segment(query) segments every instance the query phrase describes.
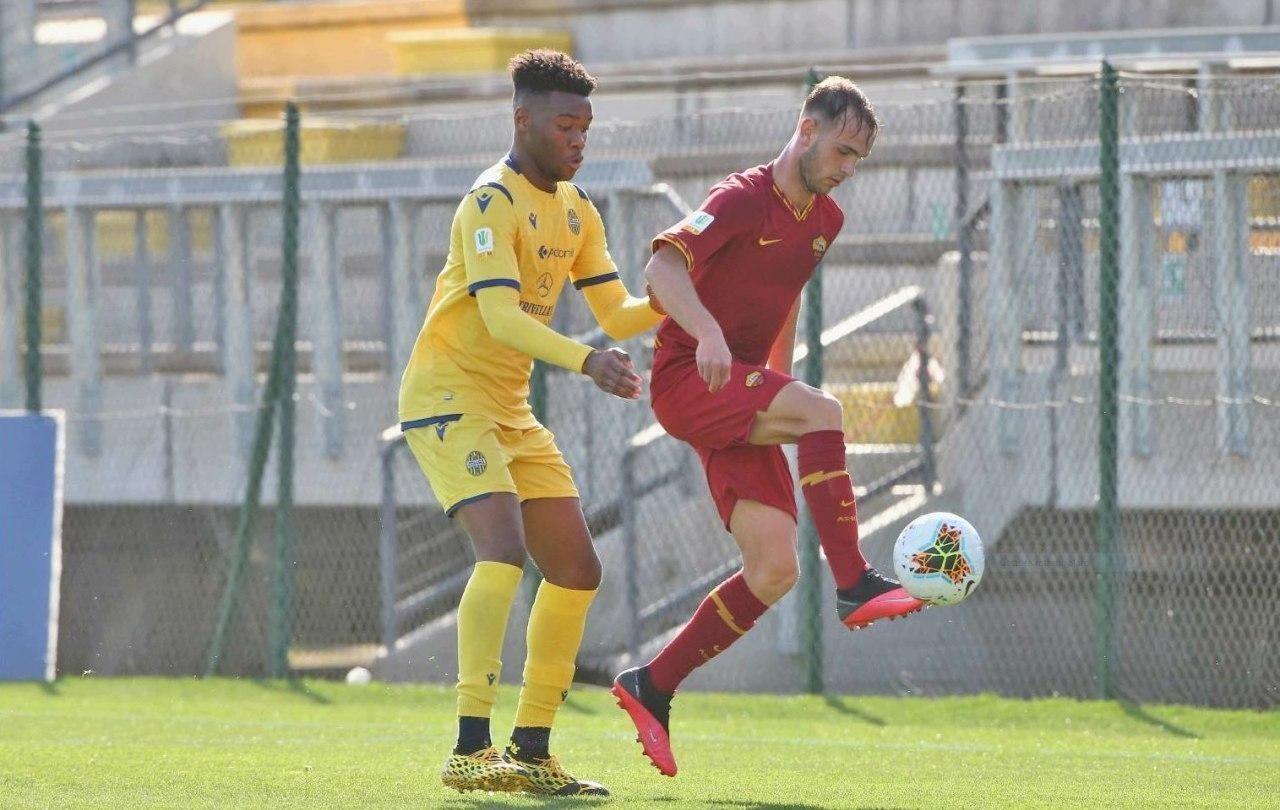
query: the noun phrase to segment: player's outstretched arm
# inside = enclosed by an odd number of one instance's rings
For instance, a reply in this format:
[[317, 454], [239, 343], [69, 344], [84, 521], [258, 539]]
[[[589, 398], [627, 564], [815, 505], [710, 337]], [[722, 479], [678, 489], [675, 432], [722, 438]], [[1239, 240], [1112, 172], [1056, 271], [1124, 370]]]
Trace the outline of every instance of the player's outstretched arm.
[[608, 251], [603, 222], [596, 207], [588, 201], [583, 212], [583, 246], [571, 272], [575, 288], [581, 290], [598, 324], [614, 341], [627, 339], [657, 326], [665, 316], [650, 305], [649, 299], [631, 296], [619, 277], [617, 268]]
[[652, 297], [656, 298], [662, 309], [698, 342], [696, 361], [700, 376], [707, 382], [710, 391], [716, 391], [729, 381], [732, 359], [719, 324], [702, 303], [693, 284], [684, 255], [673, 245], [665, 243], [660, 245], [648, 263], [645, 273]]
[[519, 291], [509, 286], [491, 286], [476, 290], [476, 299], [481, 316], [490, 335], [498, 342], [524, 353], [574, 372], [581, 372], [592, 348], [563, 335], [532, 317], [519, 308]]
[[648, 297], [638, 298], [630, 295], [625, 286], [614, 274], [614, 278], [598, 284], [583, 284], [580, 288], [596, 320], [607, 335], [614, 340], [624, 340], [656, 327], [662, 320], [664, 316], [653, 308]]
[[519, 293], [511, 287], [495, 286], [477, 290], [477, 300], [481, 315], [491, 336], [499, 342], [533, 357], [588, 376], [602, 390], [625, 399], [635, 399], [640, 396], [642, 383], [626, 353], [620, 349], [597, 350], [564, 336], [533, 318], [519, 308]]

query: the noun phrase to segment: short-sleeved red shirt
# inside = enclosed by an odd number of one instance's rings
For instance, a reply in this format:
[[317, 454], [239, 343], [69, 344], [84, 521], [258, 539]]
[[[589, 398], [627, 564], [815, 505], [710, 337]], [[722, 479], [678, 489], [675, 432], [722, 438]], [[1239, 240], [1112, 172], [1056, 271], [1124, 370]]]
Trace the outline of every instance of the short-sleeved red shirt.
[[[772, 163], [729, 176], [715, 185], [699, 209], [653, 239], [654, 251], [663, 242], [672, 244], [685, 254], [699, 298], [721, 327], [733, 357], [745, 363], [763, 365], [798, 295], [843, 225], [843, 212], [828, 195], [817, 195], [805, 211], [796, 211], [774, 181]], [[696, 349], [696, 341], [670, 317], [658, 328], [658, 343], [664, 347]]]

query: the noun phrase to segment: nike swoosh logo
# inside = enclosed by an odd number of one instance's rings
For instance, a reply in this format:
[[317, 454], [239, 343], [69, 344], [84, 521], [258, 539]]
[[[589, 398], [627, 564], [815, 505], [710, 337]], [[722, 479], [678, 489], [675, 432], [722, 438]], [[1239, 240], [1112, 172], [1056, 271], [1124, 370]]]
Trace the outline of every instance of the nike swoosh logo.
[[782, 241], [782, 238], [772, 239], [766, 239], [763, 237], [758, 238], [758, 244], [761, 246], [766, 246]]
[[842, 499], [841, 503], [841, 507], [846, 507], [854, 505], [855, 501], [843, 501]]

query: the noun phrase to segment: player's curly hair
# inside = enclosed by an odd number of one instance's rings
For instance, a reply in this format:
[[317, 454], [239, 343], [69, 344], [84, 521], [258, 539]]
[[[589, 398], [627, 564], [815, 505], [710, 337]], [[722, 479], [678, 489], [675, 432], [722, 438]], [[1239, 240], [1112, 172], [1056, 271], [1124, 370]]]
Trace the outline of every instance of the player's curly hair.
[[588, 97], [597, 85], [596, 79], [590, 75], [578, 61], [565, 53], [548, 49], [533, 49], [521, 53], [511, 58], [508, 65], [517, 95], [523, 93], [545, 93], [559, 91]]
[[823, 80], [815, 86], [806, 99], [802, 109], [802, 115], [817, 115], [827, 122], [841, 121], [846, 116], [852, 116], [860, 125], [870, 127], [872, 132], [879, 132], [880, 122], [871, 103], [863, 91], [851, 80], [837, 76], [832, 76]]

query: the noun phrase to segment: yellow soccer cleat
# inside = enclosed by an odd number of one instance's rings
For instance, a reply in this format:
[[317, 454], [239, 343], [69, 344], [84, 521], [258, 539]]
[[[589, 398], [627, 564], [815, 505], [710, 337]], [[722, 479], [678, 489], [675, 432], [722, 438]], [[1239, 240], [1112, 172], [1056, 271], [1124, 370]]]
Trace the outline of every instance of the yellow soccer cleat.
[[528, 773], [527, 782], [524, 788], [527, 792], [547, 796], [583, 796], [606, 797], [611, 794], [604, 786], [594, 782], [579, 780], [565, 771], [555, 755], [540, 759], [520, 759], [510, 746], [504, 755], [508, 761], [523, 768]]
[[527, 789], [532, 777], [529, 771], [522, 765], [504, 758], [495, 747], [491, 746], [471, 754], [453, 754], [446, 761], [441, 774], [441, 780], [445, 786], [461, 792], [480, 790], [498, 792], [519, 792]]

